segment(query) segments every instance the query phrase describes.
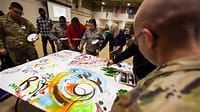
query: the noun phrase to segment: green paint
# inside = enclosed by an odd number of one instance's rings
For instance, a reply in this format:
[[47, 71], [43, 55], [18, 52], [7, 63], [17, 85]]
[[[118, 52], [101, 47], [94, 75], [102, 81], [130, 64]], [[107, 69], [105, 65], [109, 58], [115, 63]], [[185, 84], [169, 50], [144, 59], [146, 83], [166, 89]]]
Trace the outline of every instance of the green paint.
[[72, 107], [70, 112], [95, 112], [95, 105], [91, 102], [78, 102], [76, 103], [72, 106]]
[[102, 67], [101, 71], [102, 70], [106, 72], [105, 75], [108, 76], [113, 77], [117, 75], [117, 69], [112, 67]]
[[123, 94], [129, 92], [127, 90], [121, 89], [119, 91], [118, 89], [117, 96], [119, 96]]
[[99, 104], [102, 105], [104, 104], [103, 101], [99, 101]]
[[21, 90], [19, 86], [14, 83], [10, 83], [12, 84], [9, 84], [9, 88], [10, 86], [13, 90], [14, 88], [14, 92], [15, 91]]
[[58, 105], [58, 103], [56, 101], [52, 100], [51, 101], [52, 104], [49, 106], [44, 107], [49, 111], [53, 111], [58, 109], [62, 107], [63, 106]]

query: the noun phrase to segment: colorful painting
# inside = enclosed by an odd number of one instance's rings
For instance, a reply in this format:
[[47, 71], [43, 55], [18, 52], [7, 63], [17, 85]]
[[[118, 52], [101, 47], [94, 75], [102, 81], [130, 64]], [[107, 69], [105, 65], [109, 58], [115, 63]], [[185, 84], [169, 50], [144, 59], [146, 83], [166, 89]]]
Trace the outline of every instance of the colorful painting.
[[106, 66], [107, 62], [107, 60], [104, 60], [91, 55], [83, 54], [80, 55], [74, 58], [75, 59], [71, 61], [70, 64], [71, 65], [75, 66], [88, 67], [93, 67]]
[[[131, 69], [125, 66], [120, 67], [116, 65], [109, 68], [105, 66], [106, 64], [106, 60], [100, 59], [93, 56], [82, 54], [75, 52], [66, 50], [59, 52], [19, 66], [0, 72], [0, 80], [6, 80], [0, 86], [3, 89], [23, 100], [27, 101], [31, 104], [39, 108], [48, 112], [96, 112], [97, 109], [100, 109], [105, 112], [109, 112], [114, 101], [117, 95], [119, 95], [131, 90], [134, 84], [129, 82], [133, 82], [133, 79], [127, 77], [132, 76]], [[119, 81], [116, 77], [123, 77], [124, 79], [126, 81]]]

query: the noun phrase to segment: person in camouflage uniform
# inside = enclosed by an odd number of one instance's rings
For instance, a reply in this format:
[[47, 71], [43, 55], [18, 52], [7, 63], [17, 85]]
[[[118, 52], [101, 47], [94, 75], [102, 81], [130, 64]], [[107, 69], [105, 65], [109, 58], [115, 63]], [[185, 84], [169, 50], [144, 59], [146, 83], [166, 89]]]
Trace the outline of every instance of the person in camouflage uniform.
[[3, 16], [0, 17], [0, 54], [6, 54], [6, 52], [8, 52], [11, 59], [14, 64], [14, 65], [18, 65], [24, 63], [28, 60], [33, 60], [38, 58], [37, 52], [33, 43], [27, 41], [27, 36], [32, 33], [36, 32], [36, 30], [31, 22], [30, 22], [26, 19], [22, 17], [21, 17], [23, 13], [23, 8], [20, 4], [16, 2], [12, 2], [9, 8], [9, 11], [7, 15]]
[[66, 37], [66, 33], [67, 27], [66, 18], [64, 16], [60, 16], [59, 19], [59, 23], [54, 24], [52, 28], [51, 32], [55, 38], [55, 42], [57, 47], [57, 51], [64, 50], [65, 50], [69, 49], [68, 42]]
[[103, 33], [98, 30], [97, 27], [96, 20], [94, 19], [90, 19], [88, 25], [89, 25], [89, 29], [86, 30], [82, 38], [79, 47], [78, 45], [78, 50], [82, 51], [83, 49], [83, 47], [86, 43], [86, 53], [91, 55], [98, 56], [100, 51], [101, 44], [102, 44], [104, 40]]
[[144, 0], [136, 14], [134, 28], [136, 34], [134, 42], [138, 44], [140, 50], [144, 55], [148, 59], [154, 64], [159, 67], [142, 80], [139, 83], [135, 89], [123, 95], [118, 97], [113, 104], [111, 112], [200, 112], [200, 49], [200, 17], [199, 13], [200, 9], [200, 0]]

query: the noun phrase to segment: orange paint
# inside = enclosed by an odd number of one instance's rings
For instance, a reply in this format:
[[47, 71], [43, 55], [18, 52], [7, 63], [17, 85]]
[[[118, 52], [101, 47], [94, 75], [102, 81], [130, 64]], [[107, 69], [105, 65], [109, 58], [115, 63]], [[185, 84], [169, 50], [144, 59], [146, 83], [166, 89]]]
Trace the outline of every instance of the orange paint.
[[74, 87], [78, 84], [72, 83], [66, 86], [67, 91], [73, 94]]

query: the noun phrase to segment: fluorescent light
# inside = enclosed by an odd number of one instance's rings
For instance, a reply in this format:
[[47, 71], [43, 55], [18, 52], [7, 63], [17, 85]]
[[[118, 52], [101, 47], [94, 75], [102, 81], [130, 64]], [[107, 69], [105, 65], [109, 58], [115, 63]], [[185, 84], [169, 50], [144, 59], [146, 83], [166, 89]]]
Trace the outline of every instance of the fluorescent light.
[[105, 2], [102, 2], [102, 5], [105, 5]]
[[132, 3], [127, 3], [127, 6], [130, 6], [131, 4]]

